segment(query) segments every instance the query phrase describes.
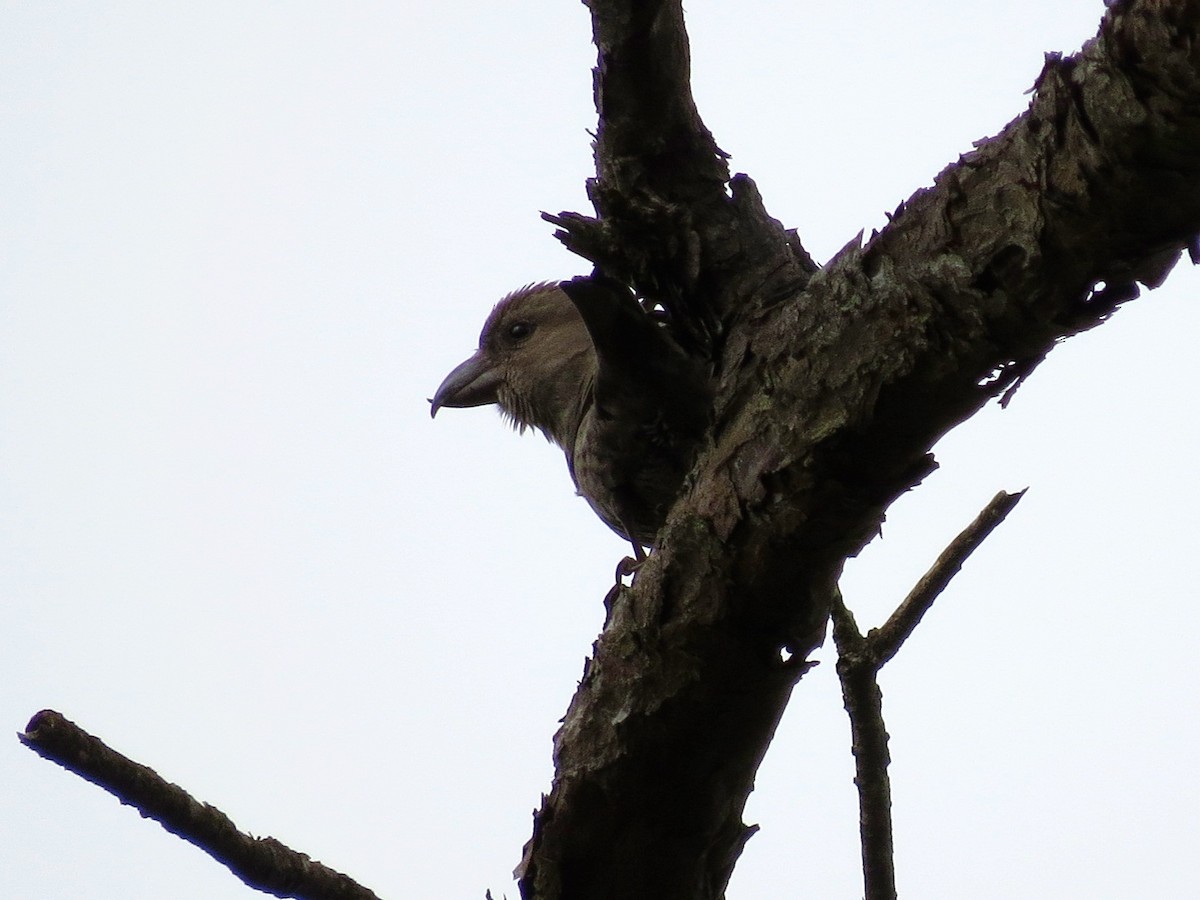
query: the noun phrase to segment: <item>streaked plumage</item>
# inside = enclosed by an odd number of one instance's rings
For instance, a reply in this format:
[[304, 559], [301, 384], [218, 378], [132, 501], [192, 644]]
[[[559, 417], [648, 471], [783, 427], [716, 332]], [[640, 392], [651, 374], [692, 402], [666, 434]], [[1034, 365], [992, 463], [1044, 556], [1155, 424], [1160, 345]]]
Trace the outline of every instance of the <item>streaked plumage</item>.
[[433, 415], [442, 407], [470, 407], [495, 403], [517, 428], [535, 427], [563, 450], [577, 490], [612, 529], [640, 546], [651, 546], [692, 465], [707, 424], [711, 392], [703, 367], [680, 350], [662, 325], [645, 313], [632, 295], [618, 286], [582, 278], [568, 282], [533, 284], [507, 295], [493, 310], [483, 328], [476, 353], [448, 374], [431, 401]]

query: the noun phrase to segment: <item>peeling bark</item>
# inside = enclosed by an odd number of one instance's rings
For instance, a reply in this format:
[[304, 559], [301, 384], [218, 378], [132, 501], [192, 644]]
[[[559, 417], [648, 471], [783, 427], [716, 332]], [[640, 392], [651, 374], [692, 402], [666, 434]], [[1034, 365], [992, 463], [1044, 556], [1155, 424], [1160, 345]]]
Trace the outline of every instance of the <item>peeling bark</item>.
[[717, 898], [751, 830], [740, 820], [747, 794], [808, 652], [821, 642], [841, 565], [877, 532], [888, 504], [933, 469], [929, 448], [942, 434], [1028, 375], [1057, 341], [1103, 322], [1117, 306], [1162, 281], [1184, 247], [1195, 251], [1200, 217], [1200, 0], [1147, 0], [1112, 4], [1096, 37], [1072, 58], [1048, 57], [1028, 111], [947, 169], [897, 209], [888, 226], [861, 245], [857, 238], [816, 274], [797, 239], [769, 216], [748, 177], [729, 177], [724, 157], [697, 115], [688, 84], [687, 42], [679, 3], [590, 0], [597, 46], [597, 176], [588, 186], [597, 216], [551, 215], [565, 244], [663, 307], [690, 348], [712, 359], [720, 383], [710, 443], [662, 534], [661, 546], [619, 598], [555, 742], [556, 775], [518, 872], [524, 898]]

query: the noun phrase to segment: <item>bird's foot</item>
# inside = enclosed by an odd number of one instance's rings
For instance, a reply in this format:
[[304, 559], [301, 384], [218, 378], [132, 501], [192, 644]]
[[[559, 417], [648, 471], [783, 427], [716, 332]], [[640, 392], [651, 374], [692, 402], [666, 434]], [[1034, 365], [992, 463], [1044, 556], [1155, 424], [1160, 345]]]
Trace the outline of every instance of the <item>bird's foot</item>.
[[643, 555], [641, 559], [633, 557], [625, 557], [618, 562], [615, 572], [615, 580], [617, 584], [621, 584], [624, 578], [630, 576], [634, 576], [640, 568], [646, 557]]
[[619, 587], [623, 580], [626, 576], [634, 576], [648, 557], [644, 549], [640, 544], [632, 542], [634, 557], [625, 557], [618, 563], [615, 574], [615, 581]]
[[648, 557], [644, 549], [639, 544], [633, 543], [634, 556], [622, 558], [617, 565], [615, 572], [615, 583], [604, 599], [604, 606], [611, 615], [612, 606], [622, 590], [625, 586], [624, 579], [629, 576], [634, 576]]

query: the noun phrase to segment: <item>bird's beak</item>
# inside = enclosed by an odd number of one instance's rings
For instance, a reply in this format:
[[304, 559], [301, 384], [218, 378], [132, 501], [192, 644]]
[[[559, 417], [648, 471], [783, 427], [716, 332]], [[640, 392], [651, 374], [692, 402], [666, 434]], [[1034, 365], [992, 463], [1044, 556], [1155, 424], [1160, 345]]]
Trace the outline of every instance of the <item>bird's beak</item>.
[[458, 408], [474, 407], [498, 402], [498, 391], [503, 379], [497, 367], [480, 351], [459, 365], [444, 379], [431, 400], [431, 417], [436, 416], [437, 411], [443, 407]]

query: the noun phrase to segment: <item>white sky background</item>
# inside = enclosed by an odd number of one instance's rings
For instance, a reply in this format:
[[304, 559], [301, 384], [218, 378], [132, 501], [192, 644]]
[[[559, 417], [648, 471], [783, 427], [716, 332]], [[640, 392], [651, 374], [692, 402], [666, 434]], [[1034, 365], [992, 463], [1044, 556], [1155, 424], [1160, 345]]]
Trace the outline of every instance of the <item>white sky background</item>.
[[[561, 455], [538, 437], [513, 435], [487, 410], [450, 410], [431, 423], [425, 397], [470, 350], [490, 305], [519, 284], [588, 270], [554, 241], [538, 210], [586, 210], [593, 53], [586, 10], [580, 3], [6, 3], [0, 12], [0, 719], [11, 737], [0, 742], [0, 897], [236, 899], [255, 895], [208, 858], [92, 786], [25, 751], [12, 736], [38, 708], [53, 707], [259, 834], [271, 834], [391, 898], [517, 896], [511, 873], [550, 775], [551, 740], [603, 618], [601, 601], [623, 547], [572, 493]], [[902, 895], [921, 898], [1190, 898], [1200, 895], [1197, 691], [1196, 384], [1200, 278], [1183, 263], [1166, 286], [1055, 351], [1003, 413], [992, 406], [940, 444], [941, 471], [893, 508], [884, 536], [850, 567], [843, 587], [863, 626], [879, 623], [949, 540], [998, 489], [1031, 489], [884, 673]], [[803, 4], [689, 2], [697, 103], [718, 141], [821, 262], [1025, 106], [1045, 50], [1073, 51], [1096, 31], [1099, 0]], [[847, 728], [827, 646], [796, 692], [745, 816], [761, 825], [733, 879], [730, 899], [861, 896]]]

